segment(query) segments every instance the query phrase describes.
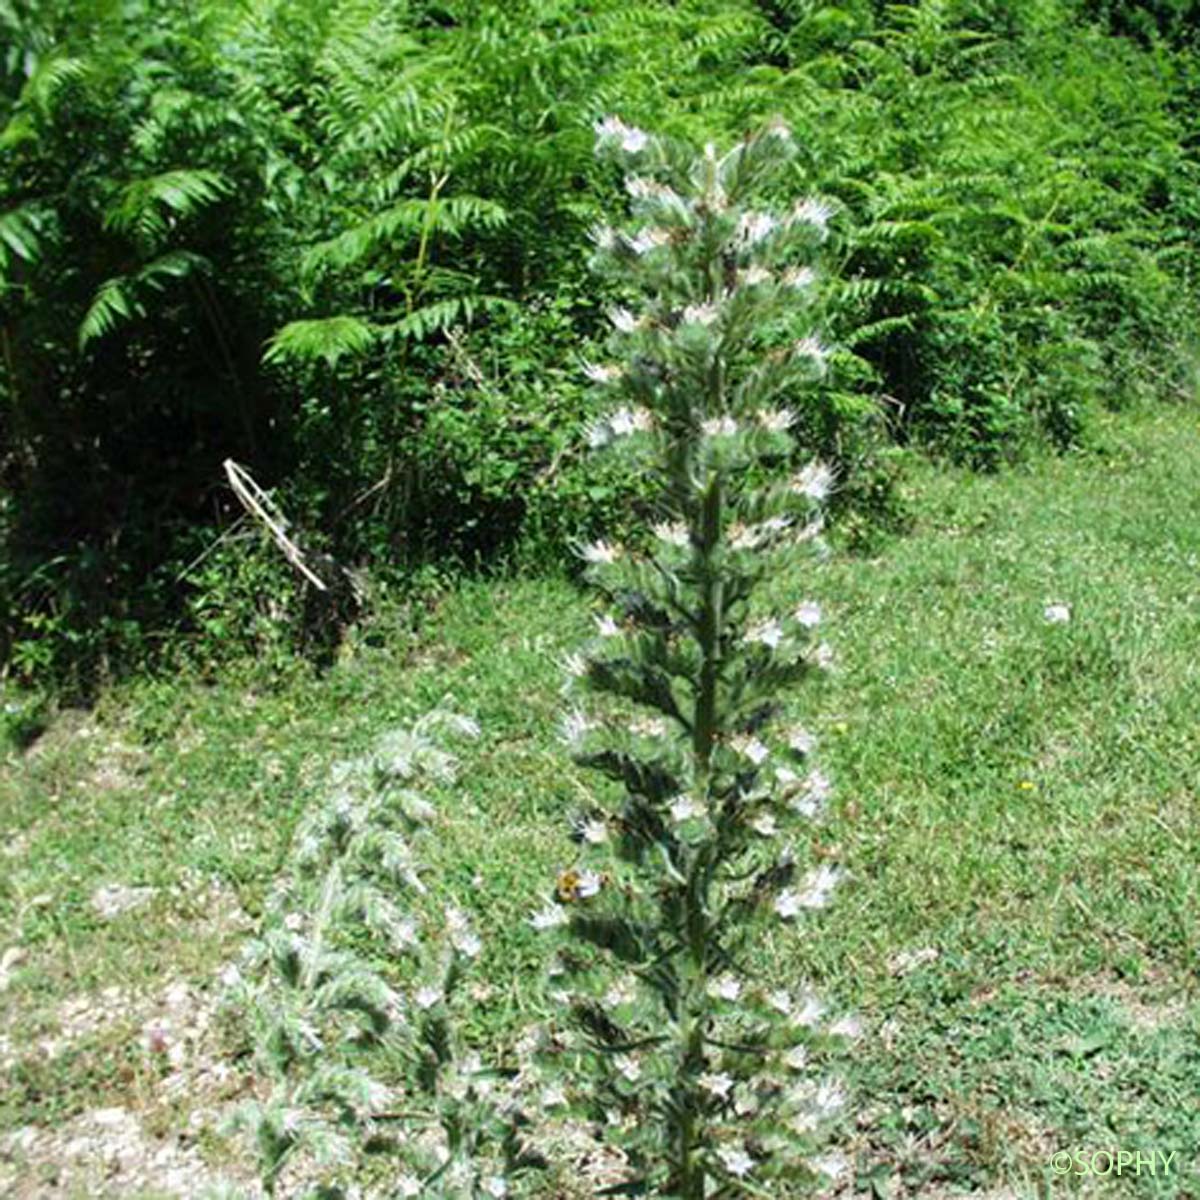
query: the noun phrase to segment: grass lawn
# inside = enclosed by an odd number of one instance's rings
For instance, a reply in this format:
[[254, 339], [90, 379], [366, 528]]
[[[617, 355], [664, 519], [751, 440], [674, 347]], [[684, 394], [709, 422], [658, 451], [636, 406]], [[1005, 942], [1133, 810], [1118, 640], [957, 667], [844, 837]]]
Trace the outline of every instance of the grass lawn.
[[[858, 1166], [855, 1194], [1200, 1197], [1200, 419], [1182, 409], [1112, 420], [1097, 450], [990, 478], [923, 468], [914, 480], [916, 528], [872, 558], [836, 555], [811, 578], [777, 580], [781, 599], [819, 598], [839, 669], [802, 700], [838, 793], [820, 839], [852, 877], [811, 933], [763, 947], [763, 970], [809, 979], [862, 1017], [866, 1033], [844, 1065], [855, 1099], [838, 1134]], [[232, 673], [215, 684], [185, 677], [133, 682], [108, 693], [93, 713], [63, 712], [27, 747], [10, 738], [0, 788], [0, 1196], [192, 1196], [215, 1169], [237, 1170], [233, 1145], [213, 1131], [213, 1118], [251, 1087], [233, 1026], [213, 1010], [218, 975], [252, 928], [298, 816], [319, 793], [331, 762], [365, 749], [379, 732], [442, 702], [479, 720], [482, 739], [463, 748], [460, 784], [442, 796], [437, 875], [446, 891], [477, 913], [491, 993], [478, 1011], [479, 1036], [502, 1039], [538, 1004], [539, 945], [524, 921], [569, 855], [564, 818], [593, 780], [573, 768], [556, 739], [562, 656], [591, 629], [588, 597], [560, 580], [467, 584], [422, 618], [379, 618], [325, 675]], [[1050, 1156], [1072, 1150], [1156, 1153], [1157, 1175], [1054, 1176]], [[1049, 604], [1069, 605], [1070, 621], [1047, 621]]]

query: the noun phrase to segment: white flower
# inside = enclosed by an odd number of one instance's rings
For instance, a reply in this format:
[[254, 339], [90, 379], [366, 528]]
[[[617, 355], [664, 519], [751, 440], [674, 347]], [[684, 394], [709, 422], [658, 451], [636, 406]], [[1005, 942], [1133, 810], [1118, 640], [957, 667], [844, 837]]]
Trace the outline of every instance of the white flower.
[[800, 913], [801, 907], [797, 893], [792, 889], [783, 889], [775, 899], [773, 907], [778, 916], [785, 920], [790, 920]]
[[1068, 605], [1060, 603], [1055, 603], [1045, 607], [1043, 616], [1046, 622], [1053, 624], [1070, 622], [1071, 617], [1071, 610]]
[[765, 645], [771, 649], [776, 649], [784, 639], [784, 629], [777, 620], [769, 619], [757, 622], [748, 629], [745, 635], [745, 641]]
[[726, 1170], [731, 1174], [742, 1179], [754, 1169], [754, 1159], [741, 1147], [719, 1147], [716, 1153]]
[[834, 211], [831, 205], [815, 198], [807, 198], [796, 205], [793, 210], [790, 219], [792, 223], [805, 223], [813, 226], [823, 232]]
[[793, 1023], [802, 1027], [811, 1028], [815, 1026], [820, 1019], [824, 1011], [824, 1006], [815, 993], [806, 988], [800, 995], [798, 1004], [793, 1007], [790, 1013]]
[[303, 916], [297, 912], [291, 912], [285, 917], [283, 923], [288, 930], [294, 932], [298, 932], [303, 928], [304, 922]]
[[785, 1065], [791, 1069], [799, 1071], [804, 1069], [807, 1065], [808, 1061], [808, 1053], [807, 1048], [803, 1045], [796, 1045], [789, 1050], [784, 1059]]
[[770, 410], [760, 410], [756, 415], [759, 424], [766, 430], [773, 433], [784, 432], [793, 426], [796, 420], [795, 414], [789, 410], [772, 409]]
[[628, 309], [623, 307], [618, 307], [609, 311], [608, 316], [610, 321], [617, 330], [623, 333], [632, 333], [637, 327], [638, 321]]
[[593, 127], [599, 141], [618, 140], [622, 149], [629, 153], [636, 153], [645, 148], [649, 140], [648, 135], [640, 129], [627, 125], [613, 114], [597, 122]]
[[416, 945], [418, 941], [418, 928], [415, 921], [410, 918], [401, 918], [393, 923], [390, 928], [392, 938], [396, 945], [402, 947], [408, 947]]
[[927, 946], [914, 950], [908, 950], [897, 953], [889, 962], [889, 968], [894, 975], [902, 975], [939, 958], [939, 951], [934, 947]]
[[833, 1115], [845, 1106], [846, 1096], [840, 1084], [832, 1080], [824, 1080], [819, 1085], [813, 1099], [813, 1106], [821, 1117], [828, 1117]]
[[423, 1010], [429, 1009], [440, 1002], [443, 998], [441, 989], [435, 986], [424, 986], [418, 990], [415, 996], [415, 1001], [418, 1007]]
[[599, 874], [589, 870], [585, 870], [578, 873], [575, 889], [578, 898], [589, 898], [597, 894], [601, 889], [603, 880]]
[[792, 347], [792, 354], [799, 358], [809, 358], [813, 360], [817, 367], [823, 369], [829, 353], [828, 349], [815, 337], [809, 336], [795, 342]]
[[668, 523], [663, 522], [656, 525], [652, 530], [655, 536], [666, 543], [680, 547], [687, 547], [690, 542], [690, 532], [688, 526], [681, 522]]
[[766, 1000], [769, 1006], [781, 1015], [788, 1016], [792, 1013], [792, 1001], [788, 991], [781, 989], [777, 989], [767, 993]]
[[552, 1108], [564, 1106], [568, 1103], [565, 1091], [560, 1085], [552, 1084], [543, 1090], [541, 1094], [541, 1103], [543, 1108]]
[[745, 247], [753, 246], [769, 236], [777, 226], [778, 222], [771, 214], [748, 212], [743, 214], [739, 220], [736, 235], [738, 241]]
[[399, 1196], [406, 1198], [419, 1196], [423, 1190], [420, 1180], [414, 1176], [406, 1173], [400, 1176], [396, 1183]]
[[563, 716], [560, 732], [560, 739], [569, 746], [577, 747], [596, 724], [579, 710], [575, 709]]
[[742, 984], [737, 978], [726, 973], [709, 982], [707, 989], [708, 994], [712, 997], [732, 1002], [737, 1000], [741, 996]]
[[700, 816], [702, 810], [691, 798], [685, 795], [679, 795], [670, 803], [669, 810], [672, 820], [677, 824]]
[[604, 614], [595, 617], [598, 634], [603, 638], [610, 638], [619, 636], [621, 632], [620, 626], [612, 616], [608, 614]]
[[610, 382], [620, 377], [623, 369], [619, 366], [595, 364], [585, 361], [583, 367], [584, 375], [593, 382], [601, 384]]
[[762, 531], [760, 526], [756, 525], [748, 526], [740, 522], [736, 522], [729, 527], [728, 538], [731, 548], [739, 550], [753, 550], [762, 542]]
[[831, 1035], [851, 1040], [855, 1040], [861, 1036], [862, 1030], [861, 1020], [852, 1015], [848, 1015], [841, 1018], [830, 1026], [828, 1031]]
[[833, 649], [829, 644], [822, 642], [815, 649], [812, 656], [814, 664], [821, 670], [828, 670], [832, 668], [835, 660], [835, 655]]
[[436, 814], [436, 807], [427, 800], [417, 795], [408, 795], [405, 800], [405, 807], [410, 818], [419, 821], [431, 821]]
[[590, 236], [600, 250], [605, 251], [612, 251], [617, 243], [617, 236], [615, 230], [609, 225], [597, 225], [590, 230]]
[[747, 734], [740, 734], [730, 738], [730, 745], [733, 750], [744, 757], [748, 758], [755, 766], [761, 765], [769, 756], [770, 751], [767, 746], [757, 738]]
[[586, 432], [586, 438], [589, 449], [598, 450], [608, 445], [611, 441], [613, 436], [612, 431], [607, 421], [600, 420], [590, 423]]
[[669, 725], [663, 717], [637, 717], [629, 722], [628, 729], [631, 735], [638, 737], [653, 738], [665, 737], [669, 731]]
[[584, 560], [592, 564], [612, 564], [619, 558], [621, 553], [620, 548], [603, 540], [584, 546], [580, 553]]
[[826, 464], [814, 460], [806, 466], [792, 482], [791, 489], [794, 493], [803, 495], [814, 501], [822, 501], [828, 496], [833, 480], [833, 472]]
[[738, 274], [738, 283], [742, 286], [751, 287], [770, 281], [772, 276], [770, 271], [758, 264], [755, 264]]
[[788, 730], [786, 735], [789, 747], [798, 754], [807, 755], [811, 753], [816, 745], [816, 737], [802, 726], [794, 726]]
[[568, 919], [566, 912], [559, 905], [551, 904], [529, 918], [529, 923], [536, 931], [544, 931], [564, 925]]
[[706, 437], [733, 436], [738, 432], [737, 422], [731, 417], [726, 415], [718, 418], [711, 418], [701, 422], [701, 431]]
[[563, 658], [563, 667], [567, 674], [573, 678], [582, 678], [588, 673], [589, 665], [586, 659], [578, 653], [572, 653]]
[[826, 1154], [809, 1159], [810, 1165], [817, 1173], [826, 1177], [833, 1181], [845, 1173], [849, 1165], [848, 1161], [844, 1155], [836, 1152]]
[[835, 888], [842, 878], [842, 873], [837, 869], [824, 864], [809, 873], [805, 879], [803, 888], [796, 896], [796, 902], [801, 909], [819, 909], [827, 905]]
[[809, 267], [797, 267], [786, 270], [782, 277], [782, 281], [785, 286], [794, 289], [801, 289], [809, 286], [815, 282], [816, 276], [815, 272]]
[[765, 837], [771, 837], [776, 835], [778, 831], [776, 819], [771, 813], [760, 813], [750, 823], [750, 827], [757, 833]]
[[604, 995], [603, 1002], [606, 1008], [613, 1009], [634, 1003], [637, 997], [637, 991], [628, 980], [620, 980], [612, 985]]
[[824, 518], [819, 512], [796, 534], [795, 539], [797, 545], [816, 539], [824, 529]]
[[668, 241], [670, 236], [667, 230], [659, 228], [649, 228], [639, 232], [636, 236], [628, 239], [628, 244], [633, 251], [640, 256], [644, 255], [663, 245]]
[[793, 619], [803, 627], [811, 629], [819, 625], [822, 618], [822, 612], [820, 604], [810, 599], [802, 602], [794, 612]]
[[451, 940], [454, 949], [466, 958], [476, 958], [481, 949], [481, 941], [475, 933], [467, 930], [452, 935]]
[[832, 792], [832, 786], [827, 776], [819, 770], [813, 769], [804, 781], [802, 793], [789, 801], [789, 806], [800, 815], [811, 818], [817, 816], [822, 811]]
[[647, 409], [639, 407], [634, 409], [626, 408], [619, 409], [609, 417], [607, 424], [613, 436], [618, 437], [628, 436], [636, 432], [648, 432], [653, 426], [652, 416]]
[[590, 844], [597, 845], [604, 843], [608, 836], [608, 829], [606, 823], [602, 820], [594, 818], [585, 822], [580, 829], [583, 839]]
[[496, 1175], [488, 1178], [483, 1184], [483, 1190], [490, 1196], [499, 1200], [508, 1194], [508, 1186], [506, 1180], [501, 1176]]
[[707, 1073], [700, 1076], [697, 1082], [700, 1088], [719, 1099], [724, 1099], [729, 1096], [735, 1082], [732, 1077], [725, 1073], [715, 1074]]
[[630, 1055], [618, 1055], [614, 1060], [614, 1065], [619, 1074], [629, 1082], [636, 1083], [641, 1077], [641, 1068], [636, 1058]]
[[709, 302], [698, 305], [690, 305], [684, 309], [682, 320], [686, 324], [693, 324], [706, 327], [714, 322], [719, 314], [717, 307]]

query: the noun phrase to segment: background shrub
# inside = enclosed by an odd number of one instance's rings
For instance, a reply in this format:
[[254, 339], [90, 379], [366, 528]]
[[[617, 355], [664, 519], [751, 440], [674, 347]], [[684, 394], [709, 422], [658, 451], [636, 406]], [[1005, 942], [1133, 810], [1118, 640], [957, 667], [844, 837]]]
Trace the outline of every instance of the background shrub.
[[[217, 635], [204, 611], [240, 604], [222, 648], [261, 649], [260, 594], [208, 569], [180, 588], [179, 574], [240, 517], [219, 468], [230, 455], [281, 496], [309, 542], [341, 563], [394, 581], [425, 566], [561, 568], [568, 540], [641, 521], [637, 487], [580, 473], [579, 436], [593, 414], [570, 372], [598, 336], [603, 309], [620, 299], [582, 276], [588, 227], [617, 200], [620, 178], [591, 154], [590, 123], [609, 110], [694, 142], [733, 140], [777, 112], [795, 128], [804, 149], [775, 200], [807, 181], [839, 204], [822, 318], [839, 348], [834, 374], [803, 415], [810, 448], [837, 463], [858, 539], [897, 521], [896, 460], [877, 456], [892, 441], [993, 468], [1044, 441], [1062, 449], [1085, 441], [1096, 408], [1181, 395], [1191, 366], [1198, 203], [1190, 102], [1197, 92], [1187, 6], [960, 0], [819, 5], [806, 0], [686, 0], [681, 4], [421, 1], [399, 8], [375, 0], [85, 4], [32, 0], [0, 9], [0, 144], [0, 476], [5, 498], [0, 597], [5, 658], [20, 675], [71, 678], [85, 691], [103, 671], [152, 656], [172, 628]], [[275, 617], [300, 642], [306, 604], [297, 591]]]

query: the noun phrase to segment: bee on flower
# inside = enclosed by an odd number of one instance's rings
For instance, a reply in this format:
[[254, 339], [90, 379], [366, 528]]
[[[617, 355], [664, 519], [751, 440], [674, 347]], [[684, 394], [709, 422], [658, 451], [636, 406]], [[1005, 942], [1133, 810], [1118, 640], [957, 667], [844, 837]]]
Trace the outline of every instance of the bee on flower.
[[560, 872], [556, 882], [556, 893], [561, 903], [573, 903], [593, 897], [599, 893], [606, 880], [604, 875], [588, 870], [578, 870], [570, 868]]

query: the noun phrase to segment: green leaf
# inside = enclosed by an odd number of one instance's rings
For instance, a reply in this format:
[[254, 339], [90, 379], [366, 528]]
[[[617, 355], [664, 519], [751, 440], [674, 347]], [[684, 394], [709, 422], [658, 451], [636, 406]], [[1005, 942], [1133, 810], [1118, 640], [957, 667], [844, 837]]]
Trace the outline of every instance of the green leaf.
[[380, 335], [380, 331], [368, 322], [352, 316], [338, 316], [329, 318], [293, 321], [284, 326], [271, 339], [264, 357], [264, 363], [309, 363], [322, 360], [331, 368], [344, 356], [362, 353], [373, 345]]

